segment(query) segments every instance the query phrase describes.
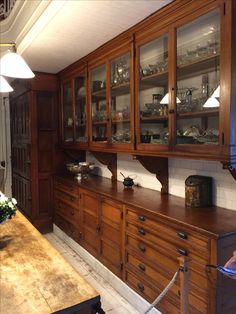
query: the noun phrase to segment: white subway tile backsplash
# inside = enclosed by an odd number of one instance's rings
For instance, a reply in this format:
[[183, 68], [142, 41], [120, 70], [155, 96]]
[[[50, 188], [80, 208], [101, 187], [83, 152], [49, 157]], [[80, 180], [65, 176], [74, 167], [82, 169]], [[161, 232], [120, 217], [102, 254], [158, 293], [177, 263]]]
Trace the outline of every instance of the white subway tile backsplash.
[[[234, 210], [236, 210], [236, 182], [231, 175], [228, 170], [222, 169], [222, 163], [215, 161], [194, 160], [174, 158], [169, 158], [169, 193], [176, 196], [185, 197], [185, 181], [188, 176], [193, 175], [198, 175], [209, 176], [213, 178], [213, 203], [218, 206]], [[133, 160], [130, 155], [122, 154], [117, 154], [117, 168], [118, 180], [122, 181], [124, 179], [120, 174], [121, 171], [125, 176], [136, 176], [135, 183], [140, 185], [140, 186], [160, 191], [161, 185], [154, 175], [147, 171], [137, 160]], [[97, 162], [95, 158], [90, 153], [87, 156], [90, 162], [92, 157], [92, 161], [101, 168], [100, 175], [107, 177], [112, 177], [105, 166]]]

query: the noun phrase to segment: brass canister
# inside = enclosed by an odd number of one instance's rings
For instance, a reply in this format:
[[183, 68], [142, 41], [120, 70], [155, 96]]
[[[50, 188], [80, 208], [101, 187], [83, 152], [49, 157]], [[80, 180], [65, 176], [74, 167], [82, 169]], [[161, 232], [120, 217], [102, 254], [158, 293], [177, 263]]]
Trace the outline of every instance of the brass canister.
[[186, 207], [190, 207], [194, 208], [199, 207], [208, 207], [212, 206], [212, 178], [210, 177], [196, 175], [192, 175], [187, 178], [185, 182], [185, 203]]

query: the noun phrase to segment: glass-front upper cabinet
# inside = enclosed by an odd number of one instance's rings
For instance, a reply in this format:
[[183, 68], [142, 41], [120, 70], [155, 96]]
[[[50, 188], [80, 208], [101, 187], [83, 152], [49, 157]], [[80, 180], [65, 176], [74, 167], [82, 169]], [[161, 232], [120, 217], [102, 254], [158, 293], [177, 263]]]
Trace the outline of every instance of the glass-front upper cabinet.
[[74, 82], [75, 106], [75, 141], [76, 143], [80, 143], [81, 145], [88, 142], [87, 129], [87, 108], [86, 103], [87, 105], [86, 96], [86, 76], [84, 72], [75, 77]]
[[136, 138], [137, 136], [137, 147], [144, 150], [155, 149], [167, 150], [169, 141], [168, 114], [168, 35], [165, 34], [153, 40], [138, 47], [138, 56], [139, 63], [136, 68], [137, 72], [139, 71], [139, 81], [137, 82], [138, 89], [136, 90], [138, 98], [137, 102], [139, 106]]
[[183, 144], [219, 145], [219, 128], [220, 86], [220, 10], [216, 9], [211, 12], [206, 14], [183, 26], [177, 28], [177, 73], [177, 90], [176, 107], [177, 111], [176, 120], [176, 144]]
[[62, 109], [63, 114], [62, 121], [62, 133], [63, 131], [62, 137], [62, 141], [66, 143], [71, 143], [73, 142], [74, 134], [74, 122], [73, 105], [72, 86], [72, 82], [69, 80], [63, 83], [62, 90], [63, 93], [62, 98], [62, 103], [63, 111]]
[[118, 144], [130, 144], [132, 140], [131, 123], [131, 95], [130, 88], [131, 90], [130, 79], [130, 53], [126, 53], [110, 62], [110, 106], [109, 110], [111, 117], [111, 141], [113, 145]]
[[87, 111], [87, 90], [86, 86], [87, 78], [85, 68], [81, 66], [81, 69], [75, 74], [69, 78], [62, 79], [62, 142], [67, 146], [71, 146], [81, 148], [86, 148], [88, 145], [88, 134]]
[[90, 98], [91, 109], [90, 107], [91, 115], [91, 142], [107, 142], [108, 138], [108, 131], [107, 124], [108, 116], [107, 107], [106, 84], [106, 63], [95, 68], [91, 70], [90, 89], [90, 94], [91, 100]]

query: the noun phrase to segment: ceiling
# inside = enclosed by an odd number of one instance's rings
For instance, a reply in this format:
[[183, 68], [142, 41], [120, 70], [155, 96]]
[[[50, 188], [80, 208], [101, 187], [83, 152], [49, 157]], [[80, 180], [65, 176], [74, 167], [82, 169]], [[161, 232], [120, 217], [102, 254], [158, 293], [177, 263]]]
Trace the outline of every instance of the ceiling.
[[[27, 21], [30, 25], [24, 35], [18, 36], [18, 42], [11, 37], [11, 41], [16, 41], [19, 48], [20, 52], [30, 66], [35, 71], [41, 71], [51, 73], [56, 73], [94, 50], [103, 44], [142, 20], [157, 10], [173, 1], [171, 0], [69, 0], [50, 0], [48, 3], [35, 17], [32, 22], [34, 14], [31, 11], [31, 15]], [[24, 8], [29, 8], [31, 1], [35, 1], [35, 6], [39, 7], [38, 3], [41, 4], [41, 0], [26, 0], [27, 6]], [[15, 22], [19, 22], [16, 17]]]

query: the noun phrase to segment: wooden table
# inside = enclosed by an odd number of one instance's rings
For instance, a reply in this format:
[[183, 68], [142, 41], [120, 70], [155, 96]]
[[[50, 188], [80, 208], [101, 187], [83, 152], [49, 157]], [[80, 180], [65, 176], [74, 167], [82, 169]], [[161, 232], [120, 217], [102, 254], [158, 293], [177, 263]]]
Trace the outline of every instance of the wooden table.
[[0, 313], [9, 314], [25, 314], [72, 313], [79, 313], [83, 314], [94, 313], [103, 313], [100, 307], [100, 296], [64, 259], [50, 244], [28, 221], [18, 210], [16, 216], [11, 220], [0, 226]]

